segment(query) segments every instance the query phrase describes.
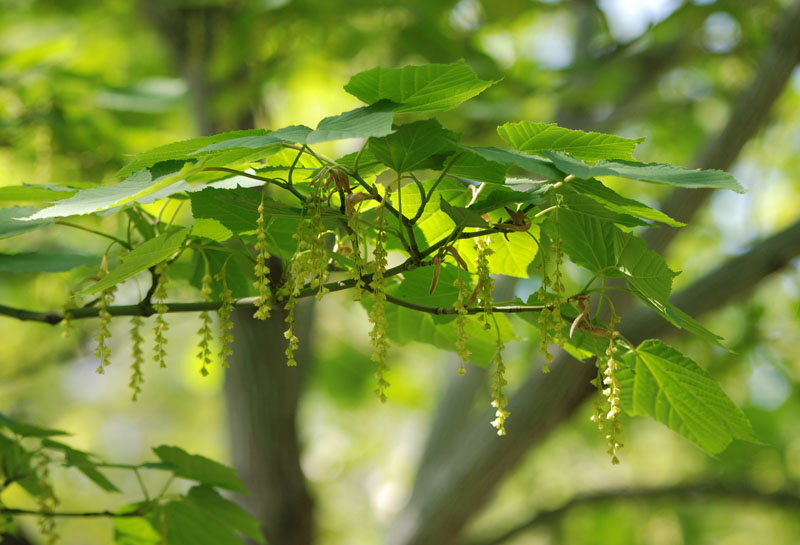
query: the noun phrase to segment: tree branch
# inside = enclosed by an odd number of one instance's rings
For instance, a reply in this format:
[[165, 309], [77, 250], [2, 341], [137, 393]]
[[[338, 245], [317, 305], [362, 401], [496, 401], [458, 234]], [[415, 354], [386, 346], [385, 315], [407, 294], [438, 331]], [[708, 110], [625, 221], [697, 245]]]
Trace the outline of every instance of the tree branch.
[[4, 507], [0, 509], [0, 515], [8, 515], [12, 516], [25, 515], [73, 518], [90, 518], [103, 517], [116, 518], [141, 517], [143, 513], [134, 511], [125, 513], [118, 513], [110, 511], [86, 512], [47, 512], [31, 510], [8, 508]]
[[573, 498], [559, 507], [537, 512], [529, 519], [493, 538], [482, 541], [468, 542], [472, 545], [499, 545], [537, 526], [556, 522], [573, 509], [584, 505], [601, 504], [617, 501], [647, 501], [655, 499], [684, 500], [694, 500], [700, 497], [712, 497], [742, 501], [756, 501], [794, 509], [800, 509], [800, 496], [790, 491], [764, 492], [752, 487], [737, 484], [719, 483], [677, 485], [658, 488], [630, 489], [620, 489], [584, 494]]

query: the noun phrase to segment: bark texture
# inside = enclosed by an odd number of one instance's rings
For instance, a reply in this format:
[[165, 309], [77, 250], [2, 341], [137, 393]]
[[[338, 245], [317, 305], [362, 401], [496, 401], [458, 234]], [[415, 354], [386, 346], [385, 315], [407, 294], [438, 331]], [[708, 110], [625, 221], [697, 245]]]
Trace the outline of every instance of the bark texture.
[[[313, 501], [307, 489], [300, 464], [300, 448], [296, 425], [296, 412], [307, 361], [307, 343], [301, 343], [297, 356], [299, 367], [287, 367], [284, 353], [287, 343], [283, 335], [285, 312], [274, 308], [270, 318], [264, 321], [254, 320], [250, 309], [238, 309], [235, 314], [234, 344], [225, 386], [234, 466], [252, 494], [240, 496], [237, 500], [262, 522], [264, 533], [269, 544], [308, 545], [313, 542]], [[296, 334], [302, 339], [308, 339], [310, 305], [302, 304], [297, 307], [299, 329]]]

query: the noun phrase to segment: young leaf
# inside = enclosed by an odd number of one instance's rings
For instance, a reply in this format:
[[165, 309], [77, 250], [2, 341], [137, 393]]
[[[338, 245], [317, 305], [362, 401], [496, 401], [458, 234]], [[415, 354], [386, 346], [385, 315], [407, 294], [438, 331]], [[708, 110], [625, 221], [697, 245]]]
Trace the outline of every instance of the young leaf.
[[438, 121], [431, 119], [399, 126], [394, 133], [382, 138], [371, 138], [369, 142], [369, 148], [376, 158], [399, 173], [408, 172], [420, 168], [432, 156], [453, 146], [457, 137], [454, 132], [443, 129]]
[[618, 213], [613, 211], [604, 205], [583, 195], [571, 192], [562, 193], [562, 205], [572, 211], [582, 214], [595, 217], [601, 220], [625, 227], [647, 226], [649, 224], [643, 220], [625, 213]]
[[13, 207], [0, 209], [0, 239], [14, 236], [39, 229], [45, 227], [54, 223], [55, 219], [48, 218], [31, 221], [21, 221], [24, 219], [37, 212], [37, 208], [30, 206], [28, 207]]
[[476, 201], [470, 205], [469, 209], [477, 212], [483, 214], [508, 206], [524, 203], [540, 203], [542, 200], [542, 192], [540, 188], [536, 188], [527, 190], [518, 190], [506, 187], [486, 186], [481, 192]]
[[465, 150], [458, 158], [454, 159], [455, 155], [447, 159], [446, 163], [456, 160], [448, 170], [448, 175], [491, 184], [504, 184], [506, 179], [507, 166], [498, 162], [489, 160], [477, 153]]
[[156, 545], [162, 542], [162, 537], [147, 518], [126, 516], [128, 517], [113, 517], [113, 537], [115, 545]]
[[33, 462], [31, 453], [24, 448], [19, 440], [10, 438], [0, 433], [0, 475], [5, 483], [16, 482], [33, 496], [41, 496], [45, 491], [44, 487], [33, 469]]
[[381, 137], [392, 133], [392, 127], [393, 111], [396, 105], [389, 101], [382, 101], [372, 105], [355, 109], [341, 114], [323, 119], [315, 130], [308, 135], [306, 142], [311, 144], [349, 138]]
[[624, 358], [632, 367], [632, 372], [623, 373], [620, 379], [623, 406], [630, 414], [651, 416], [693, 442], [711, 456], [724, 450], [734, 438], [759, 443], [747, 418], [725, 393], [717, 382], [692, 360], [671, 347], [657, 340], [648, 340]]
[[[407, 344], [411, 342], [422, 342], [444, 350], [452, 351], [459, 337], [453, 316], [437, 316], [419, 312], [387, 303], [385, 312], [387, 321], [387, 335], [397, 344]], [[469, 317], [466, 328], [469, 338], [466, 346], [472, 354], [470, 360], [476, 365], [487, 366], [497, 351], [497, 333], [493, 326], [489, 331], [474, 317]], [[504, 315], [494, 314], [500, 327], [502, 339], [506, 342], [514, 339], [514, 333], [508, 320]], [[368, 298], [363, 298], [362, 304], [369, 305]]]
[[540, 154], [546, 151], [555, 151], [566, 152], [580, 159], [592, 161], [603, 159], [630, 159], [636, 145], [644, 139], [631, 140], [612, 135], [568, 129], [552, 124], [523, 121], [518, 123], [506, 123], [498, 128], [498, 133], [502, 139], [514, 148], [523, 152]]
[[522, 153], [518, 151], [494, 147], [472, 147], [464, 146], [464, 148], [470, 150], [488, 160], [508, 166], [514, 165], [532, 174], [545, 179], [559, 179], [563, 178], [563, 174], [555, 167], [551, 161]]
[[284, 143], [296, 143], [305, 144], [308, 136], [312, 131], [312, 129], [303, 125], [294, 125], [265, 133], [261, 131], [257, 134], [226, 139], [209, 144], [197, 150], [187, 154], [186, 158], [192, 158], [202, 154], [226, 150], [246, 148], [253, 149], [264, 149]]
[[480, 80], [472, 69], [462, 60], [453, 64], [432, 64], [391, 69], [377, 68], [356, 74], [343, 89], [368, 104], [373, 104], [384, 99], [389, 100], [399, 105], [395, 111], [399, 113], [417, 113], [449, 110], [480, 93], [496, 82]]
[[[115, 175], [119, 178], [125, 178], [137, 171], [148, 168], [158, 163], [171, 160], [185, 160], [195, 158], [200, 155], [200, 151], [214, 144], [223, 142], [227, 140], [233, 140], [255, 136], [266, 136], [268, 132], [262, 129], [235, 131], [208, 136], [172, 143], [149, 150], [138, 155], [136, 159], [124, 167]], [[203, 152], [215, 151], [207, 149]]]
[[68, 433], [60, 430], [50, 429], [40, 427], [18, 421], [9, 417], [2, 413], [0, 413], [0, 426], [7, 428], [15, 434], [24, 437], [36, 437], [41, 438], [45, 437], [69, 435]]
[[100, 472], [95, 463], [93, 463], [88, 453], [73, 448], [65, 444], [50, 440], [42, 440], [43, 447], [60, 451], [64, 453], [66, 460], [66, 465], [75, 467], [77, 469], [98, 486], [107, 492], [114, 493], [119, 493], [120, 491], [104, 474]]
[[134, 276], [163, 261], [168, 258], [179, 249], [188, 234], [188, 230], [184, 228], [176, 228], [162, 234], [153, 239], [147, 240], [124, 257], [122, 263], [108, 275], [85, 290], [85, 294], [94, 294]]
[[199, 483], [243, 493], [248, 491], [233, 469], [208, 458], [198, 455], [192, 455], [178, 447], [163, 445], [152, 449], [161, 461], [172, 466], [175, 476], [199, 482]]
[[[436, 307], [451, 309], [458, 296], [458, 291], [453, 284], [459, 274], [458, 266], [447, 263], [443, 263], [440, 268], [438, 284], [433, 294], [430, 293], [434, 272], [434, 267], [422, 267], [404, 273], [402, 281], [390, 289], [390, 294], [404, 301], [425, 306]], [[468, 273], [462, 269], [459, 273], [463, 276], [470, 292], [472, 288]]]
[[663, 318], [676, 327], [684, 330], [706, 341], [716, 345], [726, 350], [732, 351], [720, 341], [724, 339], [706, 328], [696, 320], [671, 303], [664, 303], [656, 301], [634, 289], [633, 293]]
[[242, 545], [242, 542], [228, 525], [219, 524], [216, 517], [211, 517], [210, 513], [191, 502], [182, 499], [171, 501], [163, 506], [161, 519], [166, 535], [166, 542], [170, 545]]
[[210, 519], [218, 525], [227, 527], [248, 537], [261, 544], [265, 544], [265, 539], [260, 529], [260, 522], [246, 511], [231, 501], [222, 497], [218, 492], [210, 487], [201, 485], [191, 488], [187, 495], [187, 500], [194, 505], [205, 512]]
[[28, 252], [26, 253], [8, 254], [0, 253], [0, 272], [19, 273], [32, 273], [61, 272], [88, 265], [96, 265], [100, 263], [100, 257], [82, 254], [54, 252]]
[[621, 196], [597, 180], [591, 179], [574, 179], [564, 186], [565, 190], [574, 191], [601, 204], [610, 210], [620, 214], [625, 214], [648, 220], [660, 222], [673, 227], [681, 227], [686, 225], [671, 218], [662, 212], [649, 207], [641, 202]]
[[469, 208], [452, 206], [442, 197], [440, 197], [440, 209], [451, 218], [457, 227], [469, 227], [486, 228], [490, 226], [485, 219], [477, 212]]
[[648, 299], [666, 305], [671, 291], [673, 278], [678, 274], [670, 269], [661, 255], [648, 249], [645, 242], [641, 239], [629, 233], [623, 233], [617, 229], [614, 233], [614, 244], [616, 256], [616, 267], [628, 280], [634, 290], [644, 295]]
[[[493, 274], [500, 274], [522, 278], [528, 278], [528, 268], [535, 258], [539, 248], [531, 235], [538, 238], [539, 232], [538, 226], [532, 225], [528, 232], [513, 232], [502, 234], [495, 234], [491, 236], [491, 249], [495, 252], [489, 255], [488, 260], [490, 269]], [[461, 256], [472, 266], [475, 262], [477, 254], [473, 240], [461, 240], [455, 245]]]
[[72, 196], [77, 190], [75, 189], [52, 186], [17, 185], [19, 186], [10, 186], [0, 187], [0, 202], [48, 202], [60, 200]]
[[640, 163], [632, 161], [599, 161], [594, 165], [588, 165], [579, 160], [562, 153], [554, 152], [544, 152], [546, 156], [551, 159], [556, 167], [563, 172], [584, 179], [603, 176], [614, 176], [646, 182], [658, 183], [686, 188], [706, 188], [727, 189], [740, 193], [746, 192], [733, 176], [723, 171], [715, 170], [690, 170], [668, 164], [652, 163]]
[[610, 223], [589, 215], [581, 214], [571, 210], [561, 209], [559, 213], [559, 224], [565, 252], [575, 264], [594, 272], [613, 267], [617, 262], [614, 250], [614, 226]]
[[186, 191], [190, 188], [183, 179], [183, 172], [189, 172], [189, 166], [185, 171], [173, 172], [161, 176], [154, 179], [148, 170], [138, 171], [123, 182], [109, 186], [101, 186], [80, 191], [70, 198], [60, 201], [52, 206], [38, 211], [29, 216], [21, 219], [27, 221], [48, 218], [60, 218], [75, 215], [83, 215], [101, 211], [136, 202], [149, 203], [172, 194]]

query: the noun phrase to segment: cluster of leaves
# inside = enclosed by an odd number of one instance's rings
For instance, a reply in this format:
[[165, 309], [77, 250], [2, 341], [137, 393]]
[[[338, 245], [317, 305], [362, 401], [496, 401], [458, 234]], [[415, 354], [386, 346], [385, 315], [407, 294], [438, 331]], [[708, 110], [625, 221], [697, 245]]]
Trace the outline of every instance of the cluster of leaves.
[[[469, 145], [431, 115], [454, 108], [492, 85], [462, 63], [371, 70], [355, 75], [344, 88], [367, 105], [322, 120], [315, 129], [304, 126], [230, 132], [171, 144], [143, 153], [119, 172], [120, 184], [85, 189], [26, 187], [6, 188], [19, 201], [61, 198], [47, 208], [18, 207], [0, 210], [0, 236], [15, 235], [55, 223], [72, 226], [71, 216], [116, 214], [120, 221], [117, 233], [100, 233], [126, 252], [118, 265], [82, 292], [94, 297], [149, 269], [153, 286], [136, 305], [112, 306], [103, 298], [69, 310], [69, 317], [157, 314], [156, 359], [163, 364], [164, 315], [174, 311], [221, 311], [223, 346], [229, 339], [231, 307], [251, 306], [257, 318], [266, 318], [275, 307], [286, 312], [289, 363], [297, 344], [293, 314], [296, 299], [349, 288], [368, 310], [373, 326], [378, 396], [385, 399], [387, 337], [399, 343], [419, 341], [452, 351], [478, 365], [494, 364], [494, 427], [503, 435], [507, 417], [502, 349], [515, 338], [507, 314], [518, 314], [535, 325], [544, 351], [554, 341], [580, 359], [597, 358], [602, 405], [597, 418], [616, 461], [618, 425], [614, 421], [620, 412], [653, 416], [713, 455], [735, 438], [755, 440], [748, 422], [722, 390], [697, 364], [656, 339], [634, 346], [615, 331], [616, 317], [606, 283], [630, 292], [672, 324], [719, 345], [720, 339], [668, 301], [675, 273], [636, 233], [634, 228], [683, 225], [659, 211], [614, 191], [597, 178], [610, 177], [690, 188], [743, 189], [725, 172], [689, 170], [666, 164], [635, 162], [631, 156], [638, 141], [528, 121], [500, 125], [498, 134], [508, 147]], [[538, 269], [542, 287], [526, 301], [495, 302], [493, 276], [525, 277]], [[167, 303], [163, 283], [177, 261], [191, 264], [186, 279], [202, 292], [203, 302]], [[79, 262], [52, 255], [0, 255], [0, 269], [43, 271], [30, 263], [64, 263], [63, 269]], [[158, 201], [191, 205], [192, 222], [186, 225], [145, 211], [143, 205]], [[311, 146], [342, 139], [362, 139], [362, 147], [341, 157], [327, 158]], [[591, 276], [583, 288], [568, 293], [563, 280], [568, 260]], [[202, 372], [207, 372], [210, 329], [204, 314], [201, 345]], [[267, 262], [274, 257], [287, 265], [272, 273]], [[390, 253], [400, 257], [396, 266], [388, 267]], [[131, 384], [141, 384], [140, 365]]]
[[[5, 533], [15, 533], [14, 516], [35, 515], [40, 516], [40, 527], [52, 544], [57, 538], [55, 519], [59, 517], [110, 517], [114, 524], [114, 542], [120, 544], [156, 545], [160, 543], [179, 544], [240, 545], [246, 536], [260, 543], [265, 542], [257, 520], [237, 505], [221, 495], [218, 489], [246, 493], [244, 485], [232, 469], [200, 455], [192, 455], [177, 447], [164, 445], [152, 449], [159, 461], [133, 465], [106, 463], [99, 460], [92, 454], [76, 449], [54, 438], [69, 435], [63, 431], [30, 425], [0, 414], [0, 494], [16, 486], [36, 500], [40, 507], [40, 511], [30, 511], [5, 504], [0, 496], [0, 515]], [[143, 499], [113, 511], [91, 512], [60, 512], [57, 508], [59, 501], [50, 479], [50, 469], [58, 465], [77, 470], [107, 493], [121, 493], [120, 489], [105, 475], [108, 470], [134, 472], [141, 487]], [[166, 473], [166, 483], [157, 495], [150, 494], [142, 476], [147, 472]], [[169, 488], [175, 478], [195, 483], [184, 493], [172, 493]]]

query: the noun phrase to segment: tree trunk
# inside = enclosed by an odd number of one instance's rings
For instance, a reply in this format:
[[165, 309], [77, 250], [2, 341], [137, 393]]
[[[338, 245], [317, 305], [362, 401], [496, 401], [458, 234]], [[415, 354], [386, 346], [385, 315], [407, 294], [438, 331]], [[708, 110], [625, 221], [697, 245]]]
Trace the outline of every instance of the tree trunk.
[[[225, 388], [234, 466], [252, 494], [238, 497], [240, 502], [261, 521], [268, 544], [309, 545], [313, 540], [313, 502], [306, 487], [299, 461], [300, 451], [296, 426], [296, 411], [308, 360], [308, 342], [302, 342], [297, 353], [298, 367], [287, 367], [284, 353], [287, 343], [284, 337], [285, 313], [282, 309], [273, 309], [271, 318], [263, 321], [252, 319], [252, 309], [238, 309], [235, 314], [233, 353], [226, 375]], [[311, 304], [298, 304], [296, 311], [298, 327], [297, 334], [303, 341], [309, 338]]]
[[[275, 307], [269, 320], [261, 321], [252, 318], [253, 309], [239, 309], [234, 312], [234, 344], [225, 386], [233, 464], [251, 493], [237, 499], [261, 521], [264, 534], [271, 545], [310, 545], [313, 541], [314, 506], [299, 463], [300, 449], [296, 425], [296, 413], [304, 375], [311, 363], [309, 355], [312, 304], [303, 302], [296, 307], [296, 334], [302, 340], [296, 355], [298, 367], [286, 367], [285, 311]], [[207, 6], [176, 8], [155, 0], [142, 0], [141, 6], [172, 51], [176, 67], [188, 85], [197, 132], [204, 135], [228, 130], [253, 128], [259, 94], [243, 84], [250, 70], [246, 54], [241, 57], [241, 65], [231, 70], [239, 76], [214, 80], [210, 74], [214, 52], [222, 49], [227, 31], [235, 26], [232, 18], [249, 16], [246, 12], [237, 8]], [[221, 110], [215, 107], [213, 97], [235, 86], [251, 95], [251, 101], [238, 101], [240, 107]], [[270, 265], [274, 284], [280, 279], [283, 268], [279, 260], [272, 259]]]

